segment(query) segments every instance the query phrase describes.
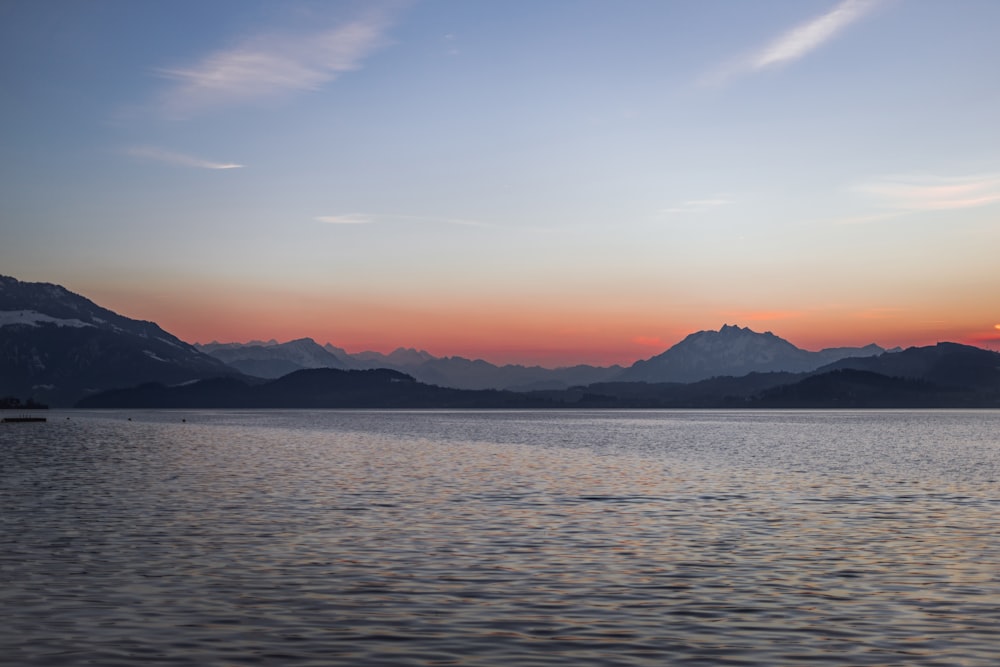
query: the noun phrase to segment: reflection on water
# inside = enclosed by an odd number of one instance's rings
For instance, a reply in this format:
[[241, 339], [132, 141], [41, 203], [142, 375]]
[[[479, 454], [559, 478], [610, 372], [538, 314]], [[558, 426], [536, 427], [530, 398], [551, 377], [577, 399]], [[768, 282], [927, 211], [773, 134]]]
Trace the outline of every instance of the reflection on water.
[[845, 665], [996, 665], [1000, 616], [1000, 412], [592, 412], [207, 412], [53, 413], [48, 423], [0, 429], [0, 603], [6, 611], [0, 630], [0, 662], [23, 665], [221, 665]]

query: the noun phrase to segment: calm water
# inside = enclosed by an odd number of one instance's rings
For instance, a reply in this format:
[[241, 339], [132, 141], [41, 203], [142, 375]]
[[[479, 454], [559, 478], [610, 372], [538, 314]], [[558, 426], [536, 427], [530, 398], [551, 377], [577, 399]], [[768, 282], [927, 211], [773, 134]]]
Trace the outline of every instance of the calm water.
[[52, 412], [46, 424], [0, 425], [0, 663], [22, 665], [819, 665], [997, 665], [1000, 651], [1000, 411], [960, 412], [200, 412]]

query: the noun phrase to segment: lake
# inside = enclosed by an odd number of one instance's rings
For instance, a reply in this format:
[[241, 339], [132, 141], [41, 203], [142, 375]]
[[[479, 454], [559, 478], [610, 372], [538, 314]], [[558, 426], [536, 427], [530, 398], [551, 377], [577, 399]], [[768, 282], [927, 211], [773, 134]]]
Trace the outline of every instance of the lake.
[[47, 424], [0, 424], [0, 663], [20, 665], [679, 665], [996, 665], [1000, 653], [1000, 411], [641, 411], [493, 412], [405, 411], [49, 411]]

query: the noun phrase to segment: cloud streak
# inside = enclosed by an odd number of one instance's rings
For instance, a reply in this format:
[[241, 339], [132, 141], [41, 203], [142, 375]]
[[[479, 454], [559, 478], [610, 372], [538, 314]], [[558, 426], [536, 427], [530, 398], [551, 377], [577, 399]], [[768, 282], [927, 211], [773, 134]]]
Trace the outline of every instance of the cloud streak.
[[700, 213], [712, 210], [732, 203], [732, 200], [725, 197], [719, 196], [713, 198], [705, 199], [689, 200], [673, 207], [662, 209], [660, 213], [669, 214], [681, 214]]
[[215, 170], [243, 169], [244, 165], [233, 163], [216, 162], [151, 146], [134, 146], [125, 150], [126, 154], [139, 158], [179, 166]]
[[866, 15], [878, 4], [877, 0], [843, 0], [827, 13], [794, 28], [782, 35], [753, 56], [749, 62], [750, 69], [759, 70], [802, 58], [832, 39], [840, 32]]
[[347, 214], [316, 216], [314, 220], [329, 224], [367, 224], [379, 222], [392, 222], [397, 221], [477, 227], [492, 227], [492, 224], [476, 220], [441, 217], [385, 214], [352, 213]]
[[256, 36], [245, 40], [231, 48], [217, 51], [188, 66], [158, 69], [158, 75], [173, 82], [158, 100], [167, 114], [177, 117], [184, 117], [215, 108], [257, 102], [298, 93], [318, 90], [345, 72], [359, 69], [364, 59], [385, 43], [385, 32], [389, 22], [380, 14], [374, 14], [316, 32]]
[[862, 225], [883, 222], [898, 217], [905, 212], [900, 211], [882, 212], [880, 213], [859, 215], [840, 218], [833, 220], [834, 224], [845, 225]]
[[342, 215], [318, 216], [314, 218], [317, 221], [329, 224], [342, 225], [350, 225], [369, 224], [374, 221], [370, 217], [356, 214], [350, 214], [346, 215]]
[[763, 47], [749, 54], [735, 63], [718, 71], [707, 77], [704, 82], [710, 84], [720, 84], [739, 74], [750, 72], [756, 72], [792, 62], [803, 58], [830, 41], [847, 28], [871, 12], [883, 0], [841, 0], [832, 10], [788, 30]]
[[881, 178], [857, 187], [858, 191], [879, 201], [882, 207], [900, 211], [928, 211], [973, 208], [994, 204], [1000, 201], [1000, 174], [984, 174], [962, 177], [912, 176], [898, 176]]

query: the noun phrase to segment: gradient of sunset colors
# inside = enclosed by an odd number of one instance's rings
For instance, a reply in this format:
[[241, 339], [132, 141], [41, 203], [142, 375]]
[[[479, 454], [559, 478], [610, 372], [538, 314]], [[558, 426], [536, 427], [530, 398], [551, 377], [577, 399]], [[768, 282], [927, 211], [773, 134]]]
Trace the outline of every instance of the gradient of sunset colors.
[[693, 331], [735, 324], [777, 334], [802, 347], [920, 345], [949, 340], [997, 349], [1000, 344], [1000, 39], [1000, 3], [993, 0], [734, 0], [306, 2], [93, 2], [13, 0], [0, 4], [0, 221], [0, 272], [22, 280], [56, 282], [130, 317], [152, 320], [187, 341], [313, 338], [355, 351], [412, 347], [498, 362], [626, 364], [659, 353]]

